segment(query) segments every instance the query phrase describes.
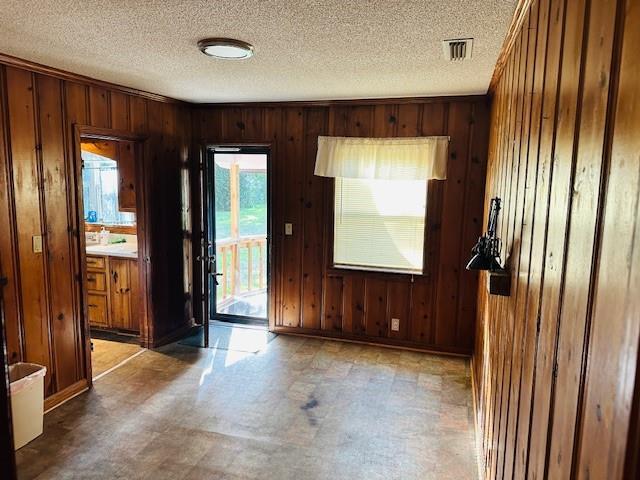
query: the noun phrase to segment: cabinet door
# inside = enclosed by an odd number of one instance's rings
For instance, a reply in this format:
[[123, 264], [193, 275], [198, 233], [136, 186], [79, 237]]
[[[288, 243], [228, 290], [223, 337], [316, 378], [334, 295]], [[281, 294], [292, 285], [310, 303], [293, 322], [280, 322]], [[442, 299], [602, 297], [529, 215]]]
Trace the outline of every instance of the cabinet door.
[[140, 295], [138, 261], [136, 260], [129, 260], [130, 297], [130, 329], [140, 332], [140, 322], [141, 314], [140, 310], [141, 304]]
[[88, 271], [87, 274], [87, 289], [91, 292], [102, 292], [106, 293], [107, 289], [106, 280], [106, 275], [104, 272]]
[[111, 327], [121, 329], [130, 329], [130, 282], [128, 260], [111, 257], [109, 261], [110, 285], [111, 317]]
[[135, 176], [135, 143], [127, 141], [119, 141], [118, 174], [119, 178], [118, 199], [118, 207], [120, 211], [131, 212], [135, 212], [136, 207]]
[[88, 314], [90, 326], [105, 328], [109, 328], [107, 304], [107, 297], [104, 295], [96, 295], [88, 294]]

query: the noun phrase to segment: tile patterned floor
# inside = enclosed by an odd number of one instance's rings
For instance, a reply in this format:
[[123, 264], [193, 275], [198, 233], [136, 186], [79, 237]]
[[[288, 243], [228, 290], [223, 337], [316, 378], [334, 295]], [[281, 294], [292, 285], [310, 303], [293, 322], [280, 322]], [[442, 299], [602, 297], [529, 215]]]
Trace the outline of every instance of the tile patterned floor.
[[196, 348], [175, 344], [153, 351], [146, 351], [118, 369], [97, 380], [93, 390], [57, 408], [45, 417], [45, 434], [18, 452], [20, 479], [120, 479], [387, 479], [477, 479], [469, 369], [468, 360], [368, 346], [280, 335], [258, 354]]

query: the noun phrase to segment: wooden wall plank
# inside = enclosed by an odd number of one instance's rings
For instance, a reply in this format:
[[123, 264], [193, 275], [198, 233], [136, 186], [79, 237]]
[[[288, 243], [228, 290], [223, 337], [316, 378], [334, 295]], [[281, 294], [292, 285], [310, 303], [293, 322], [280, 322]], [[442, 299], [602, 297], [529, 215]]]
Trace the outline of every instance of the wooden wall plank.
[[45, 379], [45, 392], [49, 394], [53, 392], [52, 376], [54, 372], [52, 367], [45, 277], [44, 252], [37, 253], [33, 251], [33, 241], [35, 236], [43, 236], [44, 230], [41, 222], [40, 209], [41, 173], [37, 151], [38, 147], [33, 76], [30, 72], [9, 67], [5, 70], [8, 100], [8, 113], [11, 148], [15, 217], [18, 218], [16, 236], [18, 246], [17, 253], [20, 274], [18, 287], [21, 293], [22, 325], [24, 336], [25, 361], [46, 366], [48, 370]]
[[[322, 305], [322, 283], [324, 236], [324, 227], [325, 207], [324, 200], [330, 180], [313, 174], [315, 163], [306, 161], [303, 163], [304, 173], [303, 202], [304, 212], [302, 220], [303, 224], [302, 271], [302, 328], [319, 329], [321, 325]], [[305, 121], [304, 142], [305, 148], [304, 159], [312, 158], [317, 150], [317, 137], [326, 133], [328, 119], [326, 109], [310, 109], [305, 111]]]
[[89, 114], [90, 125], [96, 127], [109, 128], [111, 125], [110, 92], [105, 88], [91, 86], [89, 89], [89, 108], [90, 116]]
[[331, 332], [341, 332], [343, 319], [343, 281], [342, 277], [328, 276], [325, 281], [325, 294], [322, 322], [322, 329]]
[[[283, 255], [282, 272], [283, 278], [282, 299], [282, 325], [290, 327], [298, 327], [301, 322], [301, 292], [302, 248], [303, 226], [302, 219], [303, 211], [302, 206], [303, 192], [303, 150], [304, 122], [303, 110], [299, 108], [289, 108], [284, 111], [283, 127], [284, 131], [284, 188], [284, 201], [281, 206], [284, 210], [284, 223], [293, 223], [293, 235], [283, 235], [282, 248]], [[284, 230], [284, 224], [278, 227]]]
[[17, 263], [17, 255], [15, 213], [13, 207], [13, 170], [8, 142], [9, 132], [5, 126], [6, 110], [5, 79], [5, 69], [0, 64], [0, 218], [0, 224], [5, 225], [4, 235], [0, 235], [0, 262], [3, 268], [0, 274], [7, 278], [8, 282], [3, 291], [7, 356], [9, 362], [13, 363], [21, 360], [23, 356], [23, 346], [20, 311], [20, 298], [18, 284], [19, 269]]
[[[538, 12], [537, 4], [532, 7], [523, 26], [527, 44], [523, 98], [522, 130], [519, 151], [521, 169], [524, 170], [522, 184], [522, 207], [520, 223], [516, 220], [514, 227], [514, 244], [518, 245], [517, 259], [511, 264], [515, 267], [512, 273], [513, 306], [512, 315], [515, 323], [513, 347], [512, 352], [513, 357], [512, 364], [510, 394], [506, 436], [504, 441], [505, 445], [514, 444], [518, 429], [518, 409], [521, 383], [523, 340], [526, 323], [518, 320], [523, 318], [525, 301], [528, 290], [528, 272], [530, 257], [531, 226], [533, 210], [534, 181], [536, 173], [537, 158], [533, 158], [528, 155], [529, 148], [531, 121], [532, 94], [536, 53], [536, 44]], [[503, 469], [505, 478], [512, 478], [515, 459], [515, 448], [505, 448], [504, 463]]]
[[[387, 287], [386, 310], [386, 320], [388, 329], [387, 336], [394, 339], [407, 339], [409, 335], [411, 315], [410, 314], [411, 296], [413, 292], [413, 285], [409, 284], [405, 281], [388, 281], [386, 287]], [[399, 331], [392, 330], [392, 319], [399, 319]]]
[[110, 92], [110, 110], [111, 128], [123, 131], [131, 131], [130, 114], [129, 101], [130, 97], [120, 92]]
[[365, 316], [365, 277], [358, 275], [348, 275], [344, 277], [343, 286], [343, 332], [358, 335], [363, 335], [366, 333]]
[[464, 183], [469, 151], [469, 136], [471, 116], [471, 108], [470, 104], [456, 103], [449, 106], [448, 123], [448, 133], [451, 138], [449, 149], [449, 161], [447, 167], [447, 179], [445, 183], [443, 197], [442, 218], [448, 220], [442, 224], [441, 235], [438, 277], [435, 342], [442, 345], [454, 345], [457, 320], [457, 304], [459, 300], [458, 288], [459, 274], [464, 267], [464, 259], [460, 257], [463, 219], [464, 201]]
[[44, 202], [41, 206], [45, 214], [45, 224], [48, 267], [49, 302], [50, 306], [52, 338], [55, 355], [56, 390], [59, 391], [73, 384], [81, 378], [80, 360], [77, 354], [77, 344], [82, 340], [78, 335], [77, 325], [80, 320], [76, 307], [73, 253], [74, 239], [72, 235], [71, 220], [73, 214], [69, 209], [68, 193], [75, 183], [67, 181], [69, 168], [65, 147], [63, 112], [63, 89], [61, 81], [51, 77], [37, 75], [37, 99], [44, 187]]
[[365, 286], [365, 331], [368, 336], [373, 337], [379, 337], [384, 338], [388, 336], [387, 307], [387, 298], [386, 281], [374, 278], [367, 278]]

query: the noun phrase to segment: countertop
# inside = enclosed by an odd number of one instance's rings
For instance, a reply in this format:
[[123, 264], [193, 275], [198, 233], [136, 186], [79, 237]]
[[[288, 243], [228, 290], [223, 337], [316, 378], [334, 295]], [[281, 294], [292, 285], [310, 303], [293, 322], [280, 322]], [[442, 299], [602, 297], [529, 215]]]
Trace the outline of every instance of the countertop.
[[86, 254], [95, 255], [115, 257], [136, 259], [138, 258], [137, 249], [137, 244], [133, 243], [119, 243], [115, 244], [104, 245], [96, 244], [92, 244], [86, 245]]

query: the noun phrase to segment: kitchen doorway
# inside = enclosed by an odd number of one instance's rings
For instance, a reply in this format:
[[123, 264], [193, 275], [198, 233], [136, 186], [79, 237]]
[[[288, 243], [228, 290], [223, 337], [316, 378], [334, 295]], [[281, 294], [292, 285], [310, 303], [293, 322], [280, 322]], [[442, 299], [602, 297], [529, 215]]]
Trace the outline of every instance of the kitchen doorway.
[[95, 381], [144, 351], [148, 345], [147, 288], [147, 253], [145, 221], [147, 217], [143, 195], [143, 174], [144, 138], [125, 132], [76, 125], [78, 214], [80, 253], [80, 263], [82, 275], [83, 332], [88, 377]]

